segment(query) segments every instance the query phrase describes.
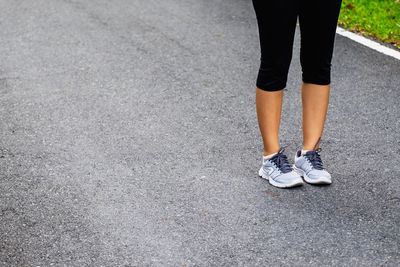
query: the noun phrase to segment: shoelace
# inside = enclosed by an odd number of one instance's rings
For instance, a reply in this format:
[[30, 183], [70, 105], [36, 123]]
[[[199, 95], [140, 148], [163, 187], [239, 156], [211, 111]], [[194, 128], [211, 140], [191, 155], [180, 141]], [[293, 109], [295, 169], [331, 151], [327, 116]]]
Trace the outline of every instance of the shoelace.
[[283, 173], [287, 173], [292, 171], [292, 168], [289, 163], [286, 155], [283, 154], [285, 148], [280, 148], [280, 149], [276, 155], [270, 159], [280, 170]]
[[309, 160], [312, 165], [314, 169], [321, 170], [323, 170], [323, 165], [322, 160], [319, 154], [321, 152], [321, 148], [316, 149], [317, 146], [320, 141], [321, 138], [319, 138], [313, 149], [313, 150], [307, 152], [304, 156]]

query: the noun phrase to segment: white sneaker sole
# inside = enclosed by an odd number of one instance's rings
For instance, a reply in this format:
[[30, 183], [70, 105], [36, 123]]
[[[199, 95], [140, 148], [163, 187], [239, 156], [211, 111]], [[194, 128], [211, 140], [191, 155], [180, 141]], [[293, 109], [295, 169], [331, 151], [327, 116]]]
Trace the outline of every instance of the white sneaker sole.
[[298, 168], [294, 165], [293, 166], [294, 171], [298, 173], [307, 183], [312, 184], [321, 184], [319, 185], [326, 184], [330, 184], [332, 183], [331, 179], [325, 177], [321, 177], [318, 179], [310, 179], [307, 175], [303, 170]]
[[289, 184], [285, 184], [279, 183], [272, 179], [271, 177], [271, 180], [269, 176], [264, 170], [262, 166], [259, 171], [259, 176], [269, 181], [270, 184], [276, 187], [281, 188], [289, 188], [303, 185], [304, 183], [302, 179], [301, 178], [296, 180]]

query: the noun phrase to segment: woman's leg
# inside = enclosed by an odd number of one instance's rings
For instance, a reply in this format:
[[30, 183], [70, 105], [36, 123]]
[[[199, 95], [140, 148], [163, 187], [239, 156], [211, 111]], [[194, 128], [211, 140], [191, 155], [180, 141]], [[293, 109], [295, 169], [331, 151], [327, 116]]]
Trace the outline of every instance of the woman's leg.
[[341, 4], [341, 0], [311, 0], [302, 2], [299, 15], [301, 34], [301, 52], [300, 57], [303, 73], [302, 99], [303, 107], [303, 150], [312, 150], [322, 135], [329, 101], [331, 61], [333, 52], [335, 35], [338, 18]]
[[[318, 140], [322, 135], [323, 130], [327, 112], [329, 99], [330, 85], [320, 85], [308, 83], [303, 83], [302, 88], [303, 121], [303, 150], [312, 150], [315, 146]], [[319, 144], [315, 147], [318, 148]]]
[[283, 96], [283, 90], [275, 91], [267, 91], [256, 88], [256, 103], [258, 120], [259, 126], [263, 140], [264, 148], [264, 156], [269, 155], [275, 153], [279, 151], [279, 136], [278, 138], [279, 130], [282, 104]]
[[257, 80], [256, 99], [257, 113], [259, 125], [264, 145], [264, 156], [278, 152], [279, 148], [279, 137], [278, 139], [281, 111], [283, 94], [283, 90], [286, 86], [288, 71], [292, 56], [293, 41], [297, 18], [298, 9], [297, 0], [275, 0], [271, 1], [261, 0], [253, 0], [254, 9], [256, 13], [259, 30], [261, 53], [261, 62]]

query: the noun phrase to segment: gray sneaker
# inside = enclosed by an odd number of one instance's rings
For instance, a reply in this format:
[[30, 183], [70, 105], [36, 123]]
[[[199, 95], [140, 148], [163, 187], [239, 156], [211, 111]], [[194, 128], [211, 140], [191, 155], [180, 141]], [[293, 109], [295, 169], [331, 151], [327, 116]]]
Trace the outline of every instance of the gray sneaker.
[[268, 180], [271, 185], [281, 188], [288, 188], [303, 185], [303, 181], [301, 177], [294, 171], [288, 162], [286, 155], [283, 154], [285, 148], [281, 148], [277, 154], [271, 158], [265, 161], [259, 171], [259, 176], [263, 178]]
[[[322, 161], [319, 152], [320, 154], [321, 148], [315, 149], [317, 145], [315, 145], [314, 149], [310, 151], [307, 151], [303, 156], [301, 150], [297, 151], [295, 158], [295, 163], [292, 168], [301, 176], [302, 176], [307, 183], [314, 184], [331, 184], [332, 182], [331, 175], [324, 169]], [[319, 140], [317, 143], [318, 144]]]

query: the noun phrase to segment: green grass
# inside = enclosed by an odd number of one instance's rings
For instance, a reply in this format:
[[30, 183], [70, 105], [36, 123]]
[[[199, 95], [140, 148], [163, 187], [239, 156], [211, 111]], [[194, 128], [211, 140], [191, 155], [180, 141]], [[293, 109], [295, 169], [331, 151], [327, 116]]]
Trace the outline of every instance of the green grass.
[[400, 0], [343, 0], [342, 2], [341, 13], [339, 19], [339, 25], [348, 30], [357, 32], [367, 36], [371, 36], [379, 39], [385, 42], [394, 44], [398, 48], [400, 48]]

